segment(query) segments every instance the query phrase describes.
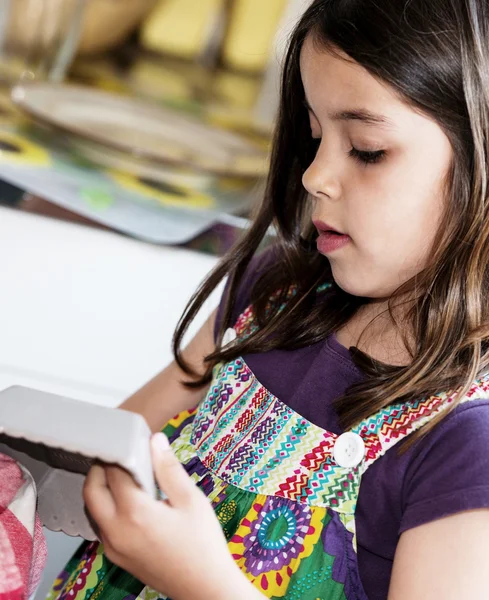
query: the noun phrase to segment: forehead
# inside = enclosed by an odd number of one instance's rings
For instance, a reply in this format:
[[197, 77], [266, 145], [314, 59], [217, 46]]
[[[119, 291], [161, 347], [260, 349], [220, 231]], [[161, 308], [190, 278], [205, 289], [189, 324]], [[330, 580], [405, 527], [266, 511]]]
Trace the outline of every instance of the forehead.
[[378, 80], [363, 67], [354, 61], [340, 50], [331, 51], [317, 42], [313, 36], [309, 35], [306, 39], [302, 48], [300, 58], [301, 75], [307, 101], [315, 112], [325, 105], [331, 110], [347, 108], [360, 103], [375, 111], [390, 112], [394, 114], [400, 110], [407, 108], [395, 92], [386, 84]]

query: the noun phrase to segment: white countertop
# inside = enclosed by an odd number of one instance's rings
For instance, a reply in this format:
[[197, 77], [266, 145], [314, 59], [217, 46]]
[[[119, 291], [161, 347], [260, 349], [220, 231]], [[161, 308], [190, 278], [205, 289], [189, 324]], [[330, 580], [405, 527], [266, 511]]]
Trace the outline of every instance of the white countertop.
[[[150, 378], [171, 360], [170, 344], [173, 330], [186, 302], [199, 283], [217, 262], [217, 258], [185, 249], [152, 246], [117, 234], [5, 208], [0, 208], [0, 390], [17, 383], [110, 406], [115, 405]], [[219, 291], [204, 309], [194, 328], [204, 320], [218, 300]]]
[[[113, 407], [149, 379], [172, 359], [170, 345], [174, 328], [185, 304], [199, 283], [216, 263], [217, 258], [187, 250], [153, 246], [109, 232], [0, 207], [0, 390], [17, 384]], [[36, 599], [43, 600], [56, 576], [82, 540], [46, 530], [49, 558]], [[219, 290], [204, 308], [191, 331], [195, 331], [218, 302]]]

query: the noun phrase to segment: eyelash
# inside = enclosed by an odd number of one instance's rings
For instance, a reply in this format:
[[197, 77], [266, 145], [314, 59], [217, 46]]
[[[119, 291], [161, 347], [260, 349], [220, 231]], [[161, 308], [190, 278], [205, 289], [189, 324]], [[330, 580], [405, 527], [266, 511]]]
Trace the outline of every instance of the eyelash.
[[[358, 150], [353, 146], [348, 153], [348, 155], [356, 160], [363, 165], [366, 166], [378, 163], [385, 158], [386, 152], [385, 150], [371, 151], [362, 151]], [[313, 138], [316, 153], [319, 147], [321, 140], [318, 138]]]
[[359, 162], [364, 165], [368, 165], [375, 164], [379, 162], [384, 158], [386, 153], [384, 150], [374, 151], [360, 151], [353, 147], [352, 148], [349, 153], [349, 156], [356, 159]]

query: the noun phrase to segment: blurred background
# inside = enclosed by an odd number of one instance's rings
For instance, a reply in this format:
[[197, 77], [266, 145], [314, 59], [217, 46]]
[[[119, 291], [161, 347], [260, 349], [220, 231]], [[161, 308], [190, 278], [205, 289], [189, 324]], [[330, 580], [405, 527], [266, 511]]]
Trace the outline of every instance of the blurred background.
[[252, 206], [260, 196], [268, 165], [268, 153], [278, 99], [279, 73], [287, 36], [308, 0], [95, 0], [0, 0], [0, 180], [2, 202], [28, 210], [106, 227], [157, 244], [185, 245], [220, 255], [231, 246], [246, 223]]
[[[171, 337], [182, 310], [198, 285], [247, 228], [254, 204], [260, 200], [267, 171], [271, 136], [277, 107], [280, 66], [289, 32], [310, 0], [0, 0], [0, 390], [16, 384], [114, 408], [172, 360]], [[42, 600], [81, 539], [45, 530], [50, 557], [35, 599]], [[188, 332], [192, 336], [218, 302], [222, 287], [217, 289]]]

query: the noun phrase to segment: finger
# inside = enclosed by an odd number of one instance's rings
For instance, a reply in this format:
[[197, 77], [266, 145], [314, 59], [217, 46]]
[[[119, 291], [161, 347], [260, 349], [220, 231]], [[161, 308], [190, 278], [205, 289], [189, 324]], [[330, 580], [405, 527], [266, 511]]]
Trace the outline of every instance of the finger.
[[140, 495], [141, 491], [131, 475], [124, 469], [118, 466], [106, 465], [105, 469], [107, 484], [115, 504], [116, 510], [121, 511], [132, 508], [137, 497]]
[[86, 506], [90, 514], [99, 526], [102, 528], [115, 516], [116, 510], [115, 503], [111, 493], [107, 485], [106, 475], [103, 467], [95, 463], [91, 468], [86, 478], [83, 491], [83, 495]]
[[167, 438], [163, 433], [156, 433], [152, 438], [151, 443], [151, 447], [154, 473], [158, 484], [163, 493], [167, 496], [169, 503], [173, 506], [182, 506], [189, 503], [191, 499], [195, 496], [197, 489], [185, 470], [172, 451]]

